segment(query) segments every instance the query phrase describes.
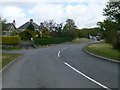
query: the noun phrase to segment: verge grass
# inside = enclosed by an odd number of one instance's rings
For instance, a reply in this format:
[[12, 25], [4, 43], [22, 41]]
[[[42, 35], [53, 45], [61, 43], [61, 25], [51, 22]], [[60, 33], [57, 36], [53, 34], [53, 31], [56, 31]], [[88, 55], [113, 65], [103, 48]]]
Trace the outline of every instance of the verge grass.
[[22, 54], [18, 54], [8, 53], [0, 53], [0, 59], [1, 57], [0, 62], [0, 69], [4, 68], [6, 65], [16, 58]]
[[91, 40], [90, 39], [82, 38], [75, 38], [77, 39], [73, 39], [72, 42], [73, 43], [81, 43], [90, 42]]
[[100, 42], [98, 43], [92, 44], [85, 47], [85, 51], [86, 50], [95, 54], [108, 58], [116, 60], [119, 60], [120, 62], [120, 51], [119, 51], [115, 49], [113, 49], [113, 47], [111, 45], [104, 42]]
[[2, 48], [2, 50], [21, 50], [21, 48], [14, 47], [12, 48]]

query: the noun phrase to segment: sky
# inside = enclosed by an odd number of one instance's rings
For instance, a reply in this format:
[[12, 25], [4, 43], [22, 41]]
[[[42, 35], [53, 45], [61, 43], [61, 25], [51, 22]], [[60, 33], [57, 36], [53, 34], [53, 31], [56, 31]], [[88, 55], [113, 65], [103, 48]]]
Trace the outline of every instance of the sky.
[[39, 24], [44, 21], [55, 20], [53, 21], [57, 23], [61, 23], [65, 24], [66, 20], [69, 18], [74, 20], [78, 28], [90, 28], [98, 26], [95, 24], [99, 21], [103, 21], [105, 18], [103, 15], [103, 9], [104, 9], [106, 4], [108, 0], [20, 0], [18, 3], [18, 0], [1, 0], [0, 3], [0, 13], [7, 21], [12, 23], [13, 20], [17, 21], [16, 22], [16, 27], [18, 27], [22, 25], [26, 22], [28, 22], [30, 19], [34, 19], [32, 20], [39, 25]]

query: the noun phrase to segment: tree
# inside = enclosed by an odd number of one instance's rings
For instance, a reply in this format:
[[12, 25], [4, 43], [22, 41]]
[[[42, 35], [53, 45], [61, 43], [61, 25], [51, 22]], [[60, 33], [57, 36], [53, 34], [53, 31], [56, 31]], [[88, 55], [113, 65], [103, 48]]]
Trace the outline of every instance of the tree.
[[73, 19], [68, 19], [67, 18], [66, 23], [64, 27], [63, 31], [67, 32], [70, 31], [77, 29], [77, 25], [76, 27], [75, 23]]
[[108, 2], [105, 9], [104, 10], [103, 15], [108, 17], [107, 18], [107, 19], [114, 22], [114, 21], [120, 23], [120, 1], [116, 2]]
[[7, 20], [2, 17], [2, 15], [0, 15], [0, 30], [2, 31], [6, 30], [6, 29], [9, 24], [8, 25]]
[[102, 21], [104, 22], [99, 22], [97, 23], [101, 28], [102, 33], [103, 31], [103, 35], [106, 41], [107, 42], [111, 44], [112, 44], [112, 46], [116, 49], [120, 49], [119, 45], [120, 47], [120, 37], [119, 39], [120, 35], [120, 1], [117, 2], [108, 2], [105, 9], [104, 10], [103, 15], [107, 17], [106, 20]]
[[54, 26], [54, 31], [50, 32], [51, 36], [54, 37], [62, 37], [62, 23], [58, 24], [56, 24], [55, 28]]
[[22, 40], [31, 40], [31, 38], [35, 38], [36, 34], [36, 32], [35, 31], [27, 30], [26, 28], [26, 30], [19, 33], [19, 37], [20, 36]]
[[42, 38], [50, 38], [50, 36], [49, 32], [47, 28], [44, 28], [42, 31]]
[[75, 23], [73, 19], [68, 19], [67, 18], [66, 23], [63, 28], [63, 35], [66, 37], [72, 37], [73, 38], [74, 34], [73, 36], [73, 31], [77, 29], [77, 25], [76, 27]]
[[34, 27], [32, 23], [31, 22], [27, 28], [28, 30], [35, 31]]
[[46, 27], [49, 31], [50, 32], [55, 31], [56, 23], [52, 20], [48, 20], [50, 21], [44, 21], [43, 23], [44, 27]]

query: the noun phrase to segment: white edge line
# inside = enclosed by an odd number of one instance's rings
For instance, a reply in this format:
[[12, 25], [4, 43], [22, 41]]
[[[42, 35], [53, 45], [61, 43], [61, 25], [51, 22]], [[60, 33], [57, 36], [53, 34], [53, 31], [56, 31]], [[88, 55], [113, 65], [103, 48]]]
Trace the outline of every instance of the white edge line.
[[60, 57], [60, 50], [58, 53], [58, 57]]
[[65, 62], [63, 63], [72, 69], [86, 78], [100, 86], [108, 90], [112, 90], [111, 89], [100, 83], [86, 75], [76, 69], [67, 63]]

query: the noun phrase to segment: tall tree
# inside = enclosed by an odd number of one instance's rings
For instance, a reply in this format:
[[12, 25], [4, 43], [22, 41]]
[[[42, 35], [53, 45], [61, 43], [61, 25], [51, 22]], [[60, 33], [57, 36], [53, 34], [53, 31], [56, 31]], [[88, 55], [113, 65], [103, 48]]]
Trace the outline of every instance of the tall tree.
[[111, 21], [114, 21], [120, 23], [120, 1], [116, 2], [108, 2], [105, 9], [104, 10], [103, 15], [108, 17], [106, 18]]
[[67, 19], [66, 22], [65, 27], [64, 25], [63, 31], [67, 32], [70, 31], [77, 29], [77, 25], [76, 27], [75, 23], [73, 19]]
[[49, 32], [55, 31], [56, 23], [52, 20], [48, 20], [50, 21], [44, 21], [43, 23], [44, 27], [48, 28]]
[[103, 15], [106, 16], [106, 20], [102, 21], [104, 22], [100, 22], [96, 23], [101, 27], [101, 29], [103, 32], [104, 37], [106, 41], [107, 42], [112, 44], [114, 48], [120, 49], [119, 45], [120, 47], [120, 1], [116, 2], [108, 2], [105, 9], [104, 10]]
[[1, 25], [0, 26], [0, 30], [5, 31], [3, 30], [7, 30], [6, 29], [9, 24], [8, 25], [7, 20], [2, 17], [2, 15], [0, 15], [0, 21]]
[[76, 27], [75, 23], [73, 19], [68, 19], [67, 18], [66, 23], [63, 28], [63, 32], [62, 32], [64, 37], [70, 37], [74, 38], [74, 36], [75, 36], [73, 32], [75, 32], [73, 31], [77, 29], [77, 25]]
[[34, 27], [32, 23], [31, 22], [27, 28], [28, 30], [35, 31]]

